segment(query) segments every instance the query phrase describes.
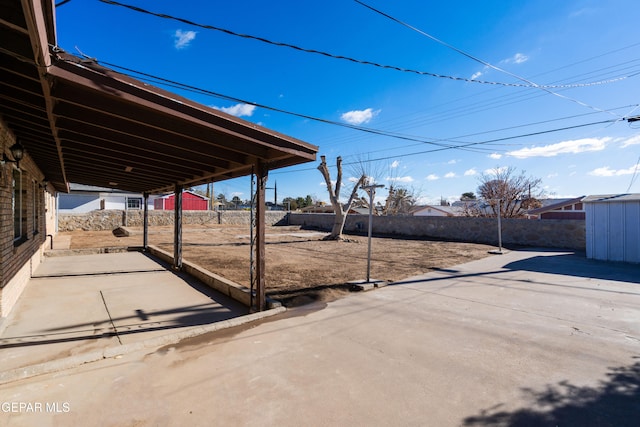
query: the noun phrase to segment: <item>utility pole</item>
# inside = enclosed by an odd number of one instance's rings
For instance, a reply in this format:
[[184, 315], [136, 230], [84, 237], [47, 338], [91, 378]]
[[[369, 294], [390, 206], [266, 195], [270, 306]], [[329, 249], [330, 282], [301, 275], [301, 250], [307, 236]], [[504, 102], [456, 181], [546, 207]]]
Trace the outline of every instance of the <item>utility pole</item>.
[[486, 201], [493, 202], [497, 201], [498, 205], [497, 217], [498, 233], [498, 250], [492, 250], [488, 253], [501, 255], [503, 254], [502, 245], [502, 239], [501, 216], [501, 206], [502, 202], [501, 199], [489, 199]]

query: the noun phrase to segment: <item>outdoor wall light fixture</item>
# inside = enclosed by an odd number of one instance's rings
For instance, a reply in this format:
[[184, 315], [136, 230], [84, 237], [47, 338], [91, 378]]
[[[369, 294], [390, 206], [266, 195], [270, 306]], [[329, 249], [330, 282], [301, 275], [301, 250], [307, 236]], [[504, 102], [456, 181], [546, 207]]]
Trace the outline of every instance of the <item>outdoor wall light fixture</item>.
[[17, 142], [9, 149], [14, 160], [9, 159], [3, 151], [2, 163], [4, 164], [6, 162], [16, 163], [17, 168], [19, 169], [19, 162], [23, 159], [24, 155], [24, 147], [18, 142]]

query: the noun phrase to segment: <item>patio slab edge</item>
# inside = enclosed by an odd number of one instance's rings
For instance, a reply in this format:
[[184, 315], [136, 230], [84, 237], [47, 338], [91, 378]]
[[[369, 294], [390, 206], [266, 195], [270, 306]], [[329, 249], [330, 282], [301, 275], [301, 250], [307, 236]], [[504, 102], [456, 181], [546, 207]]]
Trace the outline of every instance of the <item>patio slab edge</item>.
[[36, 364], [14, 369], [0, 373], [0, 385], [9, 383], [37, 376], [61, 371], [77, 367], [81, 365], [131, 353], [145, 349], [156, 348], [177, 343], [185, 339], [245, 324], [286, 312], [286, 307], [280, 306], [264, 311], [250, 314], [206, 325], [189, 328], [185, 330], [144, 340], [138, 342], [108, 347], [103, 349]]

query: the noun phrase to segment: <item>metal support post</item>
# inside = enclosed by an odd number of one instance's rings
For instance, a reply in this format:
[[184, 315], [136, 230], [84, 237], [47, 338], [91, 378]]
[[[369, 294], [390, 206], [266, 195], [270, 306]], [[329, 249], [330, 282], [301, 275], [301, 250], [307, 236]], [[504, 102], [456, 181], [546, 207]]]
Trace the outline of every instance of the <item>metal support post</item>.
[[266, 207], [265, 192], [268, 175], [268, 171], [267, 167], [262, 161], [258, 161], [256, 168], [257, 187], [256, 192], [256, 260], [256, 307], [257, 311], [262, 311], [266, 309], [266, 294], [265, 289], [266, 285], [265, 278], [265, 213]]
[[256, 218], [255, 214], [256, 202], [256, 195], [255, 191], [256, 183], [255, 168], [252, 166], [250, 195], [251, 199], [250, 214], [250, 309], [253, 310], [255, 309], [254, 305], [255, 301], [254, 294], [256, 286], [256, 274], [255, 252], [256, 244], [255, 240], [256, 232]]
[[183, 189], [181, 185], [175, 184], [175, 189], [174, 221], [174, 269], [178, 270], [182, 270], [182, 189]]
[[144, 195], [143, 201], [144, 205], [143, 212], [143, 248], [146, 252], [147, 251], [148, 247], [148, 206], [149, 194], [144, 192], [143, 197]]
[[375, 195], [375, 189], [384, 187], [384, 185], [369, 185], [361, 187], [369, 194], [369, 210], [368, 233], [368, 246], [367, 265], [367, 269], [366, 282], [370, 284], [370, 275], [371, 257], [372, 235], [373, 208], [374, 197]]
[[502, 200], [498, 199], [498, 238], [499, 252], [502, 253], [502, 241], [501, 222], [501, 201]]

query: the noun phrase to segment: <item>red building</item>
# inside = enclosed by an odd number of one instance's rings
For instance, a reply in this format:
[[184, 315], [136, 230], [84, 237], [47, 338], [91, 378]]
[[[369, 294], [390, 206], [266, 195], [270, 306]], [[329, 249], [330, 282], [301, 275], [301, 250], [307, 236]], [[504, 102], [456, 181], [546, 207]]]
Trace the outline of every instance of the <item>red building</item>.
[[[209, 203], [209, 199], [206, 197], [190, 191], [184, 190], [182, 198], [182, 210], [208, 210]], [[154, 200], [154, 210], [174, 210], [175, 204], [175, 194], [170, 194]]]

